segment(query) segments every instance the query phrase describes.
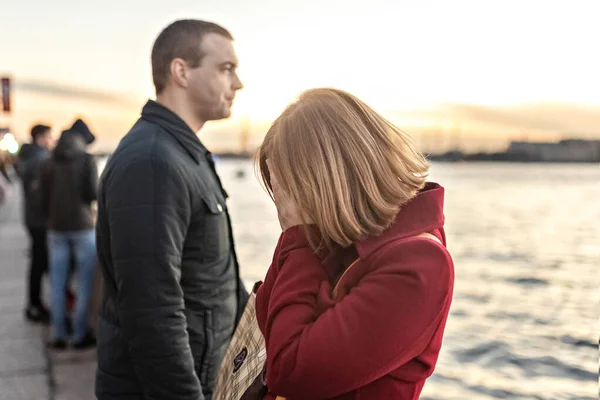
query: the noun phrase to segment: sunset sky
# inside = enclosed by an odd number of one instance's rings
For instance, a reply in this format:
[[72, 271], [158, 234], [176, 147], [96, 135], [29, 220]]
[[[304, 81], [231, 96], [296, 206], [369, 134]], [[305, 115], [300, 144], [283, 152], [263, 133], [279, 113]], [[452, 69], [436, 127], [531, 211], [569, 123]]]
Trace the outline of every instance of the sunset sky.
[[464, 148], [490, 148], [504, 144], [507, 138], [556, 139], [566, 134], [579, 137], [600, 137], [600, 59], [598, 54], [600, 0], [543, 1], [464, 1], [316, 0], [122, 1], [84, 2], [73, 0], [6, 0], [0, 7], [0, 75], [11, 74], [14, 86], [12, 115], [0, 118], [0, 125], [9, 124], [19, 139], [26, 140], [30, 125], [39, 122], [50, 123], [58, 132], [82, 115], [98, 135], [97, 150], [111, 150], [136, 119], [145, 100], [153, 97], [149, 58], [152, 43], [161, 29], [177, 18], [209, 19], [227, 27], [236, 37], [235, 44], [241, 63], [239, 72], [246, 88], [238, 95], [231, 120], [209, 124], [200, 136], [213, 150], [237, 149], [241, 119], [249, 117], [253, 144], [257, 144], [271, 121], [302, 90], [319, 86], [334, 86], [355, 93], [427, 146], [437, 134], [447, 146], [458, 141]]

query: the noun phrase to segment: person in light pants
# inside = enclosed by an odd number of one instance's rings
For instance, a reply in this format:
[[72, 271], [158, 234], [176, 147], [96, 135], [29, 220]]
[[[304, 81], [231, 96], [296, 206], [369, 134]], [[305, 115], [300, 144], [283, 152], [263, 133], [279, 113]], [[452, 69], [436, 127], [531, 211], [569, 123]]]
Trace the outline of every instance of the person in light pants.
[[96, 163], [94, 157], [86, 152], [86, 146], [93, 141], [93, 136], [84, 122], [78, 119], [71, 128], [63, 132], [51, 157], [43, 163], [41, 170], [41, 186], [43, 211], [48, 222], [49, 272], [51, 287], [51, 321], [55, 339], [49, 344], [51, 348], [61, 350], [67, 347], [69, 336], [65, 319], [65, 291], [69, 277], [71, 248], [75, 257], [75, 272], [77, 279], [77, 292], [75, 308], [73, 347], [77, 349], [84, 349], [96, 346], [96, 339], [89, 326], [89, 318], [90, 302], [93, 290], [95, 266], [97, 261], [93, 205], [97, 198], [97, 185], [98, 177]]

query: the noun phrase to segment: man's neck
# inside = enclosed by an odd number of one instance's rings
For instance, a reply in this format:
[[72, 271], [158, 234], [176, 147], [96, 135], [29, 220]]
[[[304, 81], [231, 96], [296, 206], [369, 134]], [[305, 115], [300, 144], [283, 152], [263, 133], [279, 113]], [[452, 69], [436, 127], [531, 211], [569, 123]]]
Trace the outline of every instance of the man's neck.
[[162, 93], [157, 95], [156, 102], [169, 109], [181, 118], [196, 135], [203, 126], [205, 122], [200, 120], [194, 116], [190, 106], [179, 98], [168, 93]]

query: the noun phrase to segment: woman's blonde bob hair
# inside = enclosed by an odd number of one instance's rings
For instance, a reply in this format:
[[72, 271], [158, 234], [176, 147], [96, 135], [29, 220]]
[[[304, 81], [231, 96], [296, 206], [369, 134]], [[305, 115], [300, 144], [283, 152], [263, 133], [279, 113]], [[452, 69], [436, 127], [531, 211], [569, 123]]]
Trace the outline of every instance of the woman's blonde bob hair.
[[[281, 188], [299, 208], [303, 214], [303, 224], [315, 224], [317, 229], [305, 229], [309, 242], [315, 251], [327, 249], [331, 250], [336, 246], [347, 247], [367, 237], [379, 235], [390, 226], [401, 207], [414, 197], [425, 185], [429, 166], [428, 161], [416, 148], [410, 137], [356, 97], [341, 90], [322, 88], [307, 90], [279, 116], [272, 125], [257, 153], [256, 164], [263, 183], [272, 198], [271, 173], [277, 177]], [[272, 172], [267, 165], [268, 159]]]

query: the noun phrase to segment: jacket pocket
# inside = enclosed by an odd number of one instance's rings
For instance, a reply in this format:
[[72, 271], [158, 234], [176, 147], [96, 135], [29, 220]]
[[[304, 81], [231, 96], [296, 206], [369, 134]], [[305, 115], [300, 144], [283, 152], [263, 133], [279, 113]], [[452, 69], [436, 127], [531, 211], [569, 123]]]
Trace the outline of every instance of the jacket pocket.
[[204, 219], [203, 243], [204, 247], [202, 254], [210, 261], [221, 259], [228, 256], [230, 251], [230, 240], [228, 218], [224, 205], [216, 198], [210, 197], [204, 200], [206, 207], [206, 213]]
[[208, 195], [202, 199], [208, 210], [209, 214], [217, 215], [224, 214], [226, 207], [225, 202], [220, 200], [217, 196], [212, 196]]
[[109, 322], [103, 318], [99, 318], [97, 337], [98, 337], [96, 394], [106, 395], [118, 393], [141, 393], [136, 373], [129, 351], [129, 347], [126, 340], [117, 326]]

